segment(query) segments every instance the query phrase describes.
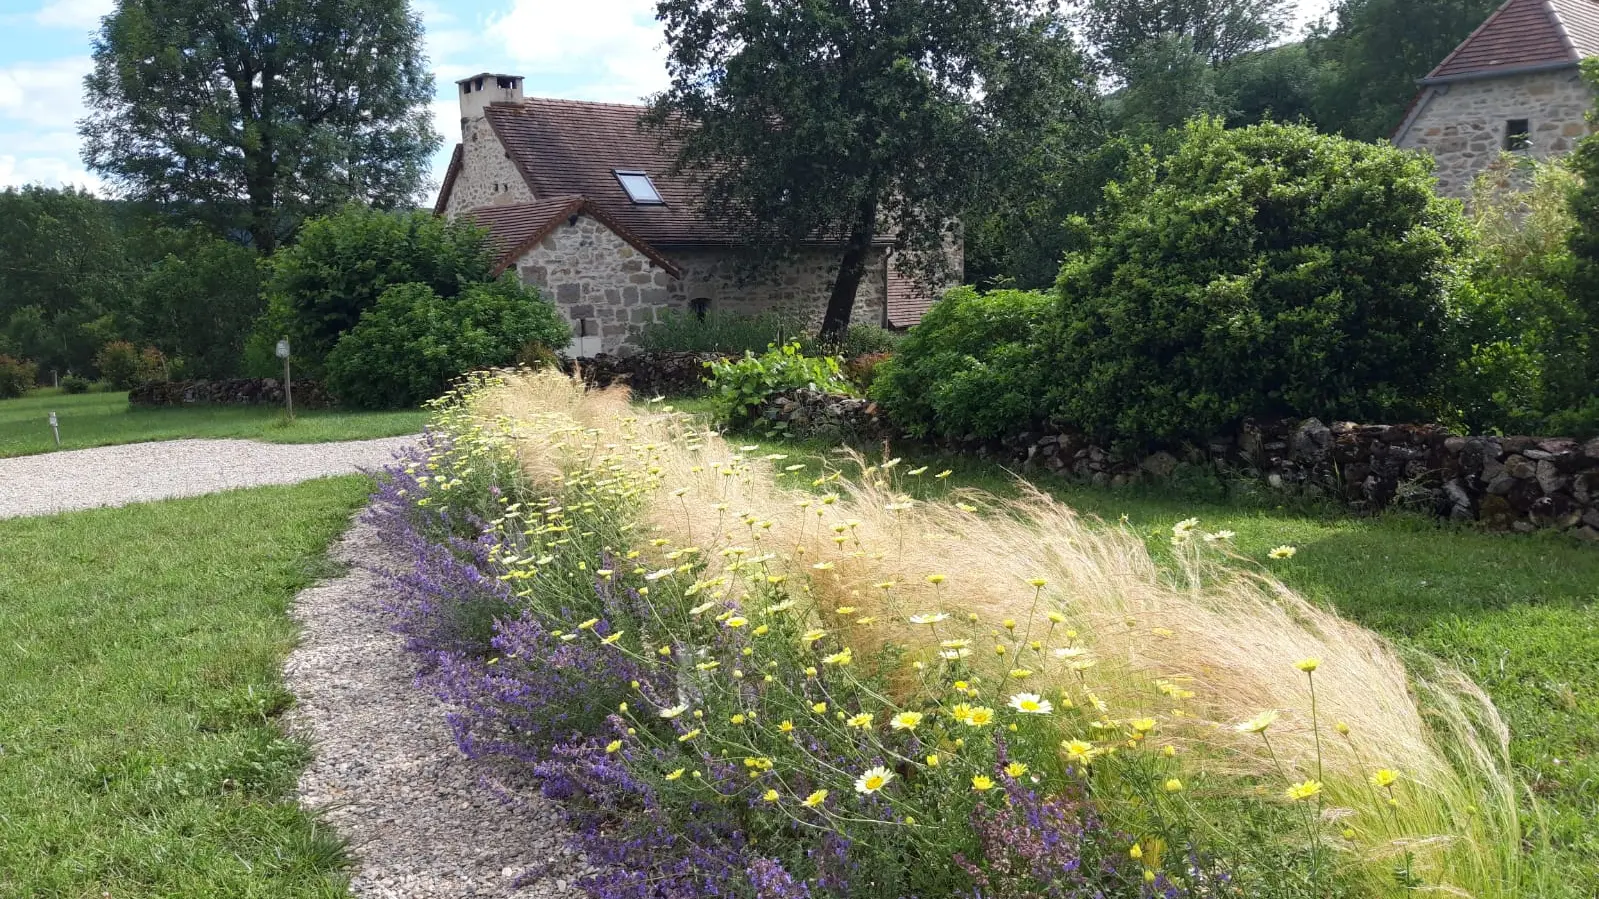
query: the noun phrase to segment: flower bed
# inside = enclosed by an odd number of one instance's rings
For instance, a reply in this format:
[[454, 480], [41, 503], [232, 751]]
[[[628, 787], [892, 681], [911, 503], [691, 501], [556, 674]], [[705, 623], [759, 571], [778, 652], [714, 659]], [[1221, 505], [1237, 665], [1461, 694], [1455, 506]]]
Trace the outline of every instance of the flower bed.
[[1522, 889], [1515, 797], [1496, 713], [1472, 684], [1439, 666], [1412, 677], [1383, 640], [1310, 605], [1274, 582], [1217, 564], [1227, 537], [1179, 524], [1169, 568], [1155, 563], [1137, 535], [1086, 520], [1045, 497], [916, 502], [904, 496], [905, 480], [940, 475], [861, 460], [856, 478], [835, 472], [808, 484], [781, 456], [756, 458], [668, 412], [640, 412], [619, 392], [589, 392], [552, 372], [483, 383], [448, 400], [425, 449], [389, 472], [371, 513], [389, 538], [410, 548], [415, 566], [395, 574], [394, 621], [428, 662], [425, 683], [448, 702], [463, 751], [517, 758], [563, 807], [597, 873], [581, 885], [604, 897], [1277, 896], [1397, 895], [1418, 886], [1510, 897]]

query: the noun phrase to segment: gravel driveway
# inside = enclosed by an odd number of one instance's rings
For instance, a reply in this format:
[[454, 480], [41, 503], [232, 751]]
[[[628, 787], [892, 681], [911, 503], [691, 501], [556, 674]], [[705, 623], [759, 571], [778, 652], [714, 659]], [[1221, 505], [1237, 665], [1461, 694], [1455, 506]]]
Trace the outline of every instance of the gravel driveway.
[[237, 488], [290, 483], [378, 468], [392, 460], [395, 451], [417, 439], [413, 436], [314, 444], [274, 444], [234, 439], [192, 439], [129, 444], [0, 459], [0, 518], [46, 514], [81, 509], [204, 494]]

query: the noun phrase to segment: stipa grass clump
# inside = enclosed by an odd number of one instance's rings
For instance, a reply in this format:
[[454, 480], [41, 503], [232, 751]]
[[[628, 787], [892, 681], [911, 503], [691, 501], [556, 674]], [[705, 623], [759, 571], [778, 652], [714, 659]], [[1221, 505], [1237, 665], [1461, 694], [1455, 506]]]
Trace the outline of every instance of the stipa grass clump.
[[[455, 718], [465, 748], [526, 758], [549, 794], [565, 799], [590, 857], [611, 867], [587, 883], [595, 895], [915, 896], [1372, 895], [1426, 888], [1484, 896], [1525, 894], [1502, 726], [1482, 695], [1455, 674], [1415, 679], [1382, 640], [1310, 605], [1276, 583], [1219, 564], [1226, 536], [1179, 525], [1176, 574], [1157, 565], [1134, 534], [1086, 520], [1038, 493], [1010, 502], [970, 493], [945, 502], [912, 502], [899, 488], [906, 479], [940, 475], [888, 461], [811, 481], [781, 457], [757, 458], [667, 411], [639, 412], [621, 392], [593, 392], [554, 374], [491, 381], [446, 404], [434, 453], [395, 472], [382, 508], [394, 526], [454, 547], [425, 566], [468, 568], [482, 575], [474, 597], [458, 596], [462, 574], [412, 578], [413, 638], [435, 654], [434, 687], [464, 710]], [[453, 603], [473, 614], [438, 614]]]

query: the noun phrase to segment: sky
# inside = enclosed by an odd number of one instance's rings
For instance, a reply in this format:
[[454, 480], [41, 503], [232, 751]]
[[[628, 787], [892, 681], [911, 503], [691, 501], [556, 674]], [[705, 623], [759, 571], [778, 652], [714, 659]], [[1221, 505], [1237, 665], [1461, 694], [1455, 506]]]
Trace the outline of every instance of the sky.
[[[666, 85], [661, 29], [653, 16], [654, 0], [485, 0], [472, 4], [412, 0], [426, 28], [426, 53], [436, 78], [435, 126], [446, 142], [434, 160], [434, 182], [441, 180], [451, 147], [459, 137], [459, 117], [454, 81], [484, 71], [525, 76], [527, 95], [633, 103]], [[82, 166], [76, 123], [85, 113], [82, 79], [90, 70], [91, 37], [115, 0], [0, 0], [0, 188], [29, 183], [82, 186], [105, 195], [108, 186]], [[1296, 28], [1323, 12], [1332, 0], [1301, 0]]]

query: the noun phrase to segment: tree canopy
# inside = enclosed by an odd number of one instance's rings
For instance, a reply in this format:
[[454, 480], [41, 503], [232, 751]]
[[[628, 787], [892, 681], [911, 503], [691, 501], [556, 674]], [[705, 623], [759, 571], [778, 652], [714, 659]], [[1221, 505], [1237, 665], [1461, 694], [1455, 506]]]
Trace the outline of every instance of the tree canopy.
[[1011, 160], [1024, 156], [1047, 128], [1077, 119], [1089, 95], [1082, 56], [1051, 5], [1030, 0], [911, 0], [881, 4], [830, 0], [800, 4], [761, 0], [732, 4], [717, 0], [660, 0], [656, 9], [666, 28], [670, 87], [655, 98], [652, 121], [682, 144], [679, 166], [702, 177], [707, 214], [730, 223], [769, 250], [791, 249], [822, 234], [847, 240], [821, 330], [836, 335], [846, 327], [874, 240], [892, 228], [912, 263], [932, 278], [944, 239], [956, 228], [955, 219]]
[[385, 209], [415, 202], [427, 182], [429, 157], [441, 141], [429, 123], [433, 81], [422, 54], [422, 25], [402, 0], [123, 0], [103, 22], [93, 46], [94, 69], [85, 82], [90, 113], [80, 124], [85, 162], [129, 198], [154, 202], [227, 232], [247, 232], [258, 250], [268, 253], [304, 219], [356, 199]]
[[1190, 48], [1212, 66], [1248, 52], [1269, 46], [1286, 26], [1293, 0], [1084, 0], [1083, 23], [1087, 39], [1110, 70], [1122, 78], [1132, 76], [1133, 60], [1146, 53], [1149, 43], [1174, 37], [1184, 39]]

